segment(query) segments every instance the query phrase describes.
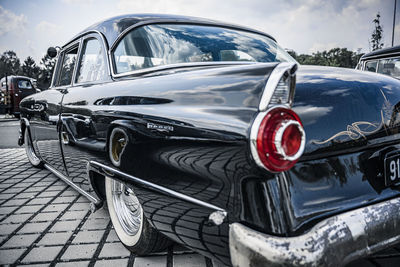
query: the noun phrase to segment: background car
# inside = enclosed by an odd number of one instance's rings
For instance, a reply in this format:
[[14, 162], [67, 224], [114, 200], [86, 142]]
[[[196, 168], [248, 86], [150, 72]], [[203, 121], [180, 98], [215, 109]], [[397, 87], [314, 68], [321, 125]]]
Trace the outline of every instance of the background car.
[[388, 48], [382, 49], [365, 54], [361, 57], [356, 69], [373, 72], [384, 74], [400, 80], [400, 46], [395, 46]]
[[400, 205], [399, 191], [400, 171], [400, 114], [400, 82], [387, 76], [347, 69], [311, 66], [301, 66], [281, 48], [270, 35], [248, 28], [197, 18], [151, 14], [133, 15], [115, 17], [98, 23], [81, 32], [59, 50], [49, 48], [49, 55], [58, 56], [51, 89], [25, 98], [21, 103], [21, 133], [19, 144], [25, 144], [27, 155], [32, 165], [47, 168], [90, 200], [96, 209], [106, 201], [113, 225], [120, 240], [127, 248], [139, 256], [162, 250], [173, 241], [227, 265], [244, 266], [269, 265], [308, 265], [337, 266], [387, 247], [399, 241]]
[[0, 89], [1, 93], [0, 100], [0, 105], [2, 105], [4, 111], [19, 117], [20, 113], [19, 105], [21, 100], [25, 97], [34, 94], [38, 92], [34, 87], [31, 82], [31, 78], [23, 76], [8, 76], [4, 77], [0, 80]]

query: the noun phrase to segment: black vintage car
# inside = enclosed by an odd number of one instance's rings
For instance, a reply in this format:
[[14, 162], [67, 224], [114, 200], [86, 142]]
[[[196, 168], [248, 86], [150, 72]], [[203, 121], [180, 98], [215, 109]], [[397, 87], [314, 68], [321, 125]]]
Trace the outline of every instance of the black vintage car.
[[275, 265], [294, 265], [337, 266], [367, 255], [400, 241], [400, 200], [399, 196], [400, 166], [399, 122], [400, 82], [387, 76], [340, 68], [300, 66], [267, 34], [238, 26], [190, 17], [145, 14], [115, 17], [96, 24], [80, 33], [58, 51], [49, 48], [49, 54], [58, 56], [51, 89], [26, 98], [21, 103], [21, 135], [18, 143], [24, 144], [29, 160], [34, 166], [47, 168], [92, 201], [94, 209], [107, 202], [111, 220], [122, 243], [139, 256], [163, 249], [174, 241], [225, 264], [238, 266]]
[[397, 79], [400, 79], [400, 46], [391, 47], [374, 51], [366, 54], [361, 57], [356, 69], [373, 72], [379, 73], [391, 76]]

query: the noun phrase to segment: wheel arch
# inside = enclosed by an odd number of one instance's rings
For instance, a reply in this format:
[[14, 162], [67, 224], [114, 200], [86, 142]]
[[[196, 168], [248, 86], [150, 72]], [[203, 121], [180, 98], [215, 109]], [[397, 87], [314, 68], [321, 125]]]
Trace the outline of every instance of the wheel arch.
[[[116, 167], [112, 163], [109, 157], [109, 142], [112, 131], [114, 128], [119, 127], [125, 129], [129, 139], [131, 137], [133, 132], [137, 133], [137, 129], [133, 123], [129, 120], [114, 120], [109, 126], [107, 130], [106, 139], [105, 150], [107, 157], [107, 163], [111, 166]], [[103, 201], [106, 201], [105, 179], [106, 177], [102, 174], [88, 167], [88, 177], [90, 185], [97, 196], [99, 198]]]
[[140, 131], [137, 127], [132, 121], [128, 120], [116, 120], [112, 122], [108, 128], [107, 132], [106, 143], [106, 152], [108, 152], [109, 146], [109, 142], [111, 133], [114, 128], [119, 127], [123, 128], [123, 129], [127, 130], [126, 132], [128, 136], [128, 138], [131, 138], [133, 134], [134, 134], [136, 138], [141, 135]]
[[26, 118], [21, 118], [20, 121], [20, 127], [19, 134], [18, 145], [20, 146], [24, 145], [25, 139], [24, 141], [24, 137], [26, 129], [28, 129], [30, 134], [30, 124], [28, 119]]

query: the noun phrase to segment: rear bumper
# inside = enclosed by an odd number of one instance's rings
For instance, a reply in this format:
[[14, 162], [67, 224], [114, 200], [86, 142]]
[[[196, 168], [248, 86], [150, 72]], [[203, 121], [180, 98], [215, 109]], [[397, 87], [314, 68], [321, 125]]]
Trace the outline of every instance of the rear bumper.
[[230, 224], [229, 244], [232, 263], [235, 266], [331, 266], [339, 266], [386, 248], [400, 241], [400, 197], [334, 216], [320, 222], [309, 231], [301, 236], [289, 237], [278, 237], [265, 234], [255, 231], [239, 223]]

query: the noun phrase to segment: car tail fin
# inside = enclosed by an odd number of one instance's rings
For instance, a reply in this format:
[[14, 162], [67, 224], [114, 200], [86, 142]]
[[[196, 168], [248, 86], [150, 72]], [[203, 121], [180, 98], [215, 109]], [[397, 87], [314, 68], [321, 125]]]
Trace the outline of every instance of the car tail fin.
[[290, 108], [292, 105], [295, 91], [296, 77], [296, 72], [299, 66], [295, 63], [283, 62], [278, 64], [272, 72], [269, 77], [263, 92], [259, 105], [259, 111], [265, 111], [270, 108], [276, 105], [284, 105]]
[[252, 157], [259, 166], [271, 172], [279, 172], [288, 170], [296, 163], [303, 153], [305, 145], [305, 134], [302, 123], [299, 117], [291, 108], [294, 96], [296, 79], [297, 64], [285, 62], [277, 65], [270, 75], [267, 82], [259, 104], [259, 112], [254, 121], [251, 129], [250, 138], [250, 145]]

